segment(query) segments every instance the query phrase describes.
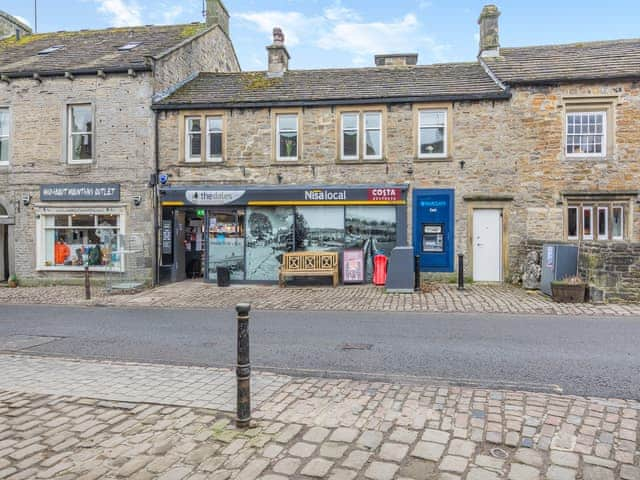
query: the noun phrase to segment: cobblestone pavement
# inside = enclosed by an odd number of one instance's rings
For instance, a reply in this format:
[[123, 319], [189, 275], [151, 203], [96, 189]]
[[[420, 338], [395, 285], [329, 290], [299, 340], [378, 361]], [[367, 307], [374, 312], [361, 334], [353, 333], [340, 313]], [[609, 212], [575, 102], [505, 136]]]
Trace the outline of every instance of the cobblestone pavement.
[[187, 281], [155, 288], [132, 295], [105, 296], [100, 289], [94, 287], [95, 299], [89, 302], [85, 301], [83, 287], [37, 287], [12, 289], [0, 288], [0, 303], [27, 304], [37, 303], [56, 304], [102, 304], [121, 307], [188, 308], [233, 308], [236, 303], [249, 300], [255, 308], [265, 310], [318, 310], [428, 312], [533, 314], [556, 315], [585, 315], [640, 316], [640, 304], [612, 304], [604, 305], [556, 303], [538, 292], [529, 292], [513, 286], [470, 285], [463, 291], [458, 291], [455, 285], [443, 284], [432, 285], [426, 291], [409, 294], [388, 294], [381, 288], [369, 285], [343, 286], [337, 288], [325, 287], [287, 287], [246, 285], [223, 288], [199, 281]]
[[[49, 394], [78, 396], [94, 398], [107, 398], [114, 401], [160, 403], [171, 405], [200, 407], [229, 411], [235, 410], [236, 393], [235, 389], [236, 381], [235, 373], [227, 369], [176, 366], [115, 362], [105, 362], [19, 355], [0, 355], [0, 389]], [[252, 376], [252, 392], [254, 403], [258, 406], [289, 381], [289, 377], [263, 372]]]
[[[531, 480], [544, 478], [554, 480], [639, 480], [640, 474], [638, 443], [640, 403], [632, 401], [575, 397], [533, 393], [425, 385], [406, 385], [330, 379], [292, 378], [255, 409], [252, 428], [243, 432], [233, 428], [230, 415], [209, 409], [148, 404], [145, 400], [136, 404], [39, 393], [24, 393], [18, 388], [0, 388], [0, 478], [20, 479], [45, 478], [79, 479], [110, 478], [152, 479], [261, 479], [307, 478], [352, 479]], [[58, 359], [50, 359], [53, 371]], [[220, 370], [210, 369], [213, 376]]]

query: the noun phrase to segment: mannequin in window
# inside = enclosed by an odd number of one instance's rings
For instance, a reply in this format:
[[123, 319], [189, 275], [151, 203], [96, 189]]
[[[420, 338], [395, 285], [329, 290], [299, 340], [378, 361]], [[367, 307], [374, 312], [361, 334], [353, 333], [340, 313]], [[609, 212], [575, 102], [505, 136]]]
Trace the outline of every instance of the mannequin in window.
[[69, 247], [65, 242], [65, 238], [62, 236], [58, 238], [55, 244], [54, 249], [55, 265], [64, 265], [67, 258], [70, 255], [71, 251]]

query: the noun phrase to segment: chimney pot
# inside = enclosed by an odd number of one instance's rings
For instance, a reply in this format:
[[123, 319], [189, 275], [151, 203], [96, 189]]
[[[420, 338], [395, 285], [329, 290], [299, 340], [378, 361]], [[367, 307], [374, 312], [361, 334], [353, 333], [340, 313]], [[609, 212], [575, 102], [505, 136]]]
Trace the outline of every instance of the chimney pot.
[[484, 57], [499, 56], [500, 43], [499, 42], [499, 17], [501, 13], [496, 5], [491, 4], [489, 5], [485, 5], [478, 20], [478, 23], [480, 27], [480, 37], [479, 56]]
[[267, 77], [281, 77], [288, 68], [288, 64], [290, 56], [284, 44], [285, 37], [281, 28], [275, 27], [273, 30], [273, 41], [272, 45], [266, 47], [268, 54], [268, 66]]

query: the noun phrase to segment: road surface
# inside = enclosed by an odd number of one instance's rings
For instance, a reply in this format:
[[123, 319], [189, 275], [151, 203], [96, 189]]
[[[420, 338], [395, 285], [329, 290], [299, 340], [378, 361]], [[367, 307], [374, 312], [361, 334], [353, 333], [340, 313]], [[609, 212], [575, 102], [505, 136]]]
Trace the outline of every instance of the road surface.
[[[254, 311], [251, 318], [251, 358], [254, 368], [297, 374], [404, 381], [446, 381], [460, 384], [548, 391], [558, 390], [570, 394], [640, 399], [640, 318], [619, 317], [611, 318], [548, 316], [395, 313]], [[208, 310], [117, 309], [98, 307], [11, 306], [1, 305], [0, 310], [0, 350], [117, 360], [217, 366], [233, 366], [235, 359], [235, 315], [233, 311]]]

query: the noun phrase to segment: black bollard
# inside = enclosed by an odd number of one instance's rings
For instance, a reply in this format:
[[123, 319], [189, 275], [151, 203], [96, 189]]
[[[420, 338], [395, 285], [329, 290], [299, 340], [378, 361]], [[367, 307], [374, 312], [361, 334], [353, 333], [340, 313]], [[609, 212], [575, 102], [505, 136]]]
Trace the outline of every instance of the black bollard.
[[420, 256], [415, 254], [414, 259], [414, 290], [416, 291], [420, 291], [421, 287], [420, 283]]
[[84, 270], [85, 274], [84, 278], [85, 280], [85, 299], [90, 301], [91, 297], [90, 279], [89, 272], [89, 266], [85, 265]]
[[464, 255], [462, 254], [458, 254], [458, 287], [457, 285], [458, 290], [464, 290]]
[[237, 408], [236, 427], [241, 428], [248, 428], [251, 420], [251, 405], [250, 382], [251, 369], [250, 364], [249, 325], [249, 313], [251, 306], [247, 303], [236, 304], [237, 318], [237, 365], [236, 369], [237, 383]]

